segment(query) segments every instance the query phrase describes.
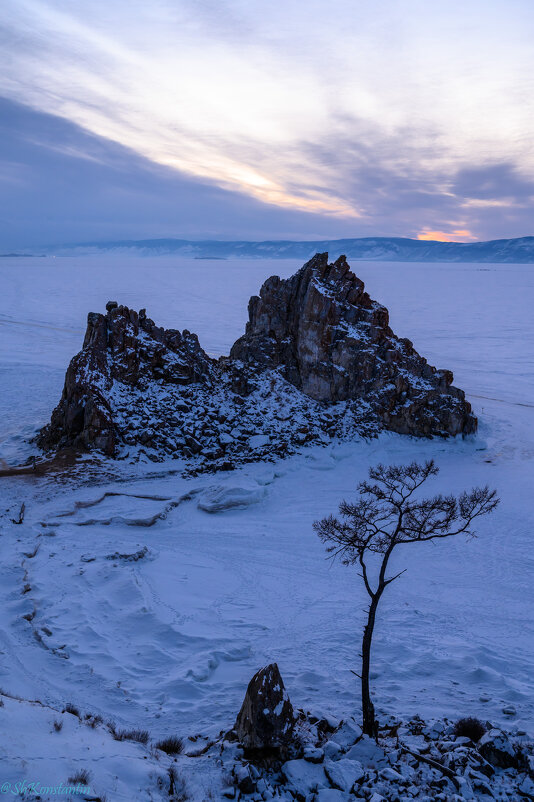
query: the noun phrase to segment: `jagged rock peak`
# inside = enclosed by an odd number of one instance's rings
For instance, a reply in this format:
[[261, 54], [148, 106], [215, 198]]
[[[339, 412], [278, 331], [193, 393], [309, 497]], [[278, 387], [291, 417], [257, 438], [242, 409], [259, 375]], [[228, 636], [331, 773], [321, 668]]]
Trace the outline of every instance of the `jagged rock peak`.
[[155, 325], [154, 321], [147, 317], [145, 308], [138, 313], [113, 301], [106, 303], [106, 315], [89, 312], [83, 350], [89, 349], [98, 354], [108, 354], [111, 358], [111, 377], [132, 385], [143, 379], [162, 379], [168, 382], [183, 384], [207, 380], [213, 361], [200, 347], [197, 335], [185, 330], [181, 332], [175, 329], [164, 329]]
[[98, 449], [109, 455], [116, 454], [117, 434], [113, 408], [114, 382], [140, 390], [147, 389], [156, 382], [174, 385], [210, 382], [214, 362], [199, 345], [197, 336], [189, 332], [157, 327], [142, 308], [138, 313], [111, 300], [106, 306], [107, 314], [89, 313], [82, 351], [72, 359], [67, 371], [62, 396], [52, 415], [50, 424], [43, 429], [38, 438], [38, 445], [46, 449], [64, 446]]
[[307, 395], [317, 400], [331, 403], [353, 399], [368, 400], [376, 409], [386, 427], [401, 433], [420, 435], [469, 433], [476, 429], [476, 421], [462, 391], [452, 386], [452, 372], [445, 370], [437, 370], [415, 351], [410, 340], [397, 338], [390, 328], [388, 310], [368, 296], [362, 281], [353, 274], [344, 256], [340, 256], [334, 263], [328, 263], [328, 253], [316, 255], [293, 276], [283, 281], [275, 275], [264, 283], [258, 296], [253, 296], [249, 303], [249, 319], [245, 333], [231, 348], [231, 358], [263, 368], [281, 368], [286, 379]]

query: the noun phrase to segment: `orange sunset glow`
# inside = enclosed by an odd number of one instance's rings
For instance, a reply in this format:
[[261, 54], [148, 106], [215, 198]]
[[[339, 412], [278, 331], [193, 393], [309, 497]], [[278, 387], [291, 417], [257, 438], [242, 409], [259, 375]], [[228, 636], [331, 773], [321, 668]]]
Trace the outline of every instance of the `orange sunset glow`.
[[468, 229], [456, 229], [449, 233], [442, 231], [431, 231], [425, 230], [417, 235], [417, 240], [424, 240], [446, 242], [455, 242], [469, 240], [474, 240], [478, 239]]

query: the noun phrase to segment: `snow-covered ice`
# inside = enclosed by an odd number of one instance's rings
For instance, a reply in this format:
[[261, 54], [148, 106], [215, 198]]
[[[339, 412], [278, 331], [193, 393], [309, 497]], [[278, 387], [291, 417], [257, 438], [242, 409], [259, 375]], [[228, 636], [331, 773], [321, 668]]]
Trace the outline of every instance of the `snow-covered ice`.
[[[26, 709], [32, 738], [0, 743], [0, 762], [8, 777], [25, 777], [46, 766], [46, 778], [66, 782], [69, 763], [47, 740], [62, 734], [50, 731], [50, 720], [68, 702], [127, 728], [147, 729], [152, 740], [171, 735], [213, 734], [232, 725], [251, 676], [262, 666], [276, 660], [294, 705], [340, 718], [358, 712], [358, 654], [365, 596], [355, 570], [328, 561], [310, 525], [349, 497], [372, 463], [435, 459], [442, 471], [429, 489], [458, 491], [479, 483], [496, 487], [503, 502], [495, 514], [481, 521], [477, 540], [458, 538], [399, 551], [396, 565], [409, 571], [388, 590], [380, 609], [373, 658], [375, 700], [378, 708], [406, 718], [416, 713], [426, 717], [477, 715], [501, 726], [534, 729], [534, 559], [532, 549], [534, 454], [534, 268], [528, 265], [353, 263], [371, 295], [389, 308], [392, 327], [438, 367], [451, 369], [480, 418], [475, 438], [425, 441], [384, 432], [377, 440], [310, 447], [282, 462], [249, 464], [232, 473], [184, 479], [178, 463], [113, 465], [114, 476], [79, 485], [63, 477], [2, 479], [0, 487], [0, 687], [6, 692], [50, 707]], [[0, 260], [0, 455], [11, 462], [29, 452], [24, 440], [45, 422], [58, 399], [68, 361], [81, 345], [87, 311], [101, 311], [109, 298], [147, 311], [159, 324], [194, 330], [210, 353], [223, 354], [244, 328], [247, 301], [269, 274], [290, 275], [301, 265], [294, 261], [208, 262], [181, 258], [97, 257]], [[102, 770], [102, 746], [91, 731], [71, 739], [83, 763], [111, 799], [123, 799], [111, 791], [116, 751], [124, 747], [133, 761], [143, 747], [109, 740], [108, 762]], [[165, 775], [167, 764], [147, 753], [146, 781], [157, 794], [156, 775]], [[7, 699], [5, 708], [15, 732], [19, 701]], [[23, 500], [27, 507], [23, 525], [11, 524]], [[132, 769], [136, 783], [144, 778], [141, 768]]]

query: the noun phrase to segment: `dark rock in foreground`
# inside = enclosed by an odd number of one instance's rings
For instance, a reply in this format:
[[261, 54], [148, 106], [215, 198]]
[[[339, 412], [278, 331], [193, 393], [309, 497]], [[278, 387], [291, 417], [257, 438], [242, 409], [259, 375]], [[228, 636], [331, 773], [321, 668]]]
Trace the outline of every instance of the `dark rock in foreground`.
[[278, 666], [274, 662], [256, 673], [249, 683], [242, 706], [236, 720], [234, 728], [238, 739], [245, 749], [255, 751], [283, 749], [290, 743], [295, 723], [293, 708], [286, 691]]
[[326, 443], [332, 436], [344, 439], [375, 435], [382, 428], [417, 436], [447, 436], [475, 432], [477, 423], [463, 392], [452, 386], [452, 372], [433, 368], [415, 350], [409, 340], [397, 338], [388, 325], [388, 310], [369, 298], [361, 282], [350, 270], [343, 256], [330, 265], [326, 254], [319, 254], [287, 281], [273, 276], [265, 282], [258, 297], [250, 298], [247, 331], [234, 345], [229, 358], [211, 359], [202, 349], [195, 334], [159, 328], [146, 315], [110, 301], [106, 315], [90, 313], [82, 351], [70, 362], [61, 399], [37, 441], [46, 450], [68, 447], [96, 449], [110, 456], [138, 458], [141, 453], [155, 461], [168, 457], [195, 457], [199, 468], [228, 469], [238, 462], [284, 456], [306, 443]]

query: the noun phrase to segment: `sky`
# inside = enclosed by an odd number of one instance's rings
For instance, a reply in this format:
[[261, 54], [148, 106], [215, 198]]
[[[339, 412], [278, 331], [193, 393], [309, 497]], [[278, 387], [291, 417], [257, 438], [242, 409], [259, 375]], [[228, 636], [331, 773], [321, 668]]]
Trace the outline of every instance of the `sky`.
[[534, 4], [529, 0], [382, 0], [152, 0], [148, 3], [137, 0], [3, 0], [0, 24], [0, 249], [94, 240], [159, 237], [238, 239], [301, 239], [372, 236], [392, 236], [467, 241], [531, 235], [534, 192]]

